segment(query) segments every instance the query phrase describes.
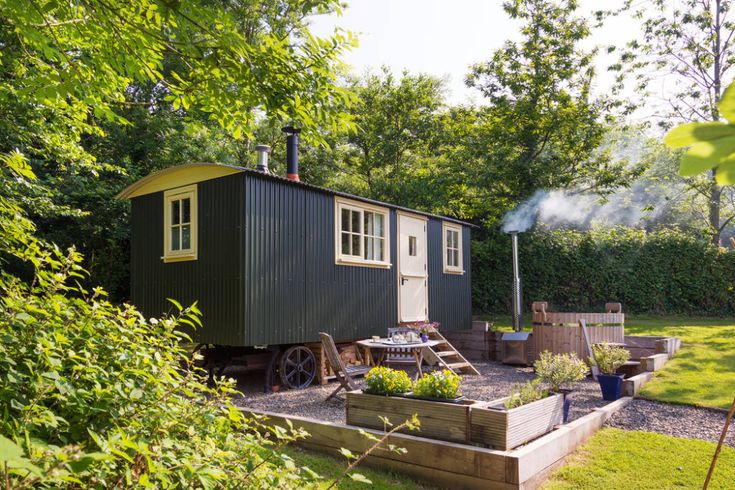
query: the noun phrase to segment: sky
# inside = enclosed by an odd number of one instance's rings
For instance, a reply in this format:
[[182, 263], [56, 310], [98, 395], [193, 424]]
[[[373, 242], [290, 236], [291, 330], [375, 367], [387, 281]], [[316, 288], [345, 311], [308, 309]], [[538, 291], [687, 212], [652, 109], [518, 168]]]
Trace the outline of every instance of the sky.
[[[413, 73], [423, 72], [446, 79], [448, 101], [453, 104], [482, 102], [479, 92], [464, 85], [464, 79], [472, 64], [488, 59], [491, 53], [506, 41], [519, 39], [519, 23], [511, 20], [502, 10], [502, 0], [348, 0], [349, 4], [341, 17], [335, 15], [314, 17], [312, 31], [319, 35], [328, 35], [337, 26], [357, 34], [360, 45], [343, 58], [357, 75], [370, 70], [376, 71], [385, 64], [396, 74], [406, 69]], [[597, 32], [590, 44], [611, 44], [636, 26], [628, 19], [619, 19]], [[605, 73], [606, 59], [602, 58], [598, 62], [599, 90], [604, 90], [611, 80]], [[599, 0], [582, 0], [583, 12], [589, 12], [595, 6], [599, 7]]]

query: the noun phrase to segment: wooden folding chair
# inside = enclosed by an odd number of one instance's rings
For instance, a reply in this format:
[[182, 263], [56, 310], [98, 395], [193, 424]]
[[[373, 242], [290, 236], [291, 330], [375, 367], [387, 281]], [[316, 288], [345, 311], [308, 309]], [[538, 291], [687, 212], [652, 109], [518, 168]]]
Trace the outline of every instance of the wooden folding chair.
[[332, 337], [328, 334], [324, 332], [320, 332], [320, 336], [323, 350], [327, 357], [328, 362], [340, 385], [326, 398], [327, 401], [336, 395], [343, 389], [348, 391], [357, 390], [357, 385], [353, 378], [364, 374], [371, 369], [370, 366], [363, 365], [351, 366], [346, 367], [343, 363]]

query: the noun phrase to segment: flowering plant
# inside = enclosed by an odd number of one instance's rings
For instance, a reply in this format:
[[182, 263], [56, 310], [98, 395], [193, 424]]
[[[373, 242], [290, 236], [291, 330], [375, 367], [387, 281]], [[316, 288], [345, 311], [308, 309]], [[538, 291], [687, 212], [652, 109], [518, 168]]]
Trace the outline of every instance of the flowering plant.
[[414, 385], [413, 390], [415, 396], [432, 398], [449, 399], [453, 399], [462, 395], [459, 391], [461, 381], [461, 377], [449, 370], [435, 371], [424, 376], [416, 381]]
[[365, 391], [371, 394], [380, 395], [392, 395], [405, 393], [411, 391], [411, 381], [406, 372], [385, 367], [375, 367], [366, 374], [365, 379], [367, 388]]
[[417, 330], [422, 334], [428, 334], [433, 331], [439, 329], [439, 322], [425, 321], [420, 321], [422, 322], [417, 322], [409, 324], [406, 326], [412, 329]]

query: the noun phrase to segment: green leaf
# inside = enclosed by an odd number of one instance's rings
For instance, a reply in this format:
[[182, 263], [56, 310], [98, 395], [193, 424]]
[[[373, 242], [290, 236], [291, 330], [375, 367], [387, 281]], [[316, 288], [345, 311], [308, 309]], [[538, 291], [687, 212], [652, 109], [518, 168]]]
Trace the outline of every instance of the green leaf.
[[339, 449], [339, 452], [348, 459], [355, 459], [356, 457], [350, 450], [342, 447], [342, 448]]
[[371, 485], [372, 481], [367, 478], [363, 475], [359, 473], [353, 473], [349, 475], [352, 480], [355, 481]]
[[680, 147], [689, 146], [700, 142], [711, 141], [732, 136], [735, 136], [735, 125], [727, 124], [720, 122], [696, 122], [684, 124], [672, 129], [664, 138], [664, 142], [667, 146], [675, 148]]
[[0, 436], [0, 461], [10, 461], [15, 460], [22, 459], [24, 453], [21, 447], [16, 444], [11, 440], [1, 435]]
[[718, 104], [718, 107], [721, 115], [726, 119], [731, 122], [735, 122], [735, 83], [733, 83], [725, 90]]
[[692, 146], [683, 157], [680, 164], [680, 175], [687, 177], [696, 175], [719, 165], [721, 160], [735, 152], [735, 136], [712, 141], [701, 142]]

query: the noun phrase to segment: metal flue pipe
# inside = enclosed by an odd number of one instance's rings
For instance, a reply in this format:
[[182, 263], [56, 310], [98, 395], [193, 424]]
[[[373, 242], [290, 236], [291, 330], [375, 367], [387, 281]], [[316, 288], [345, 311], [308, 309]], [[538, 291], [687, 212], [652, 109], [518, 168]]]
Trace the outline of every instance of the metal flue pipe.
[[518, 239], [518, 231], [511, 231], [510, 233], [512, 240], [512, 264], [513, 272], [512, 295], [512, 317], [513, 327], [516, 332], [520, 332], [522, 329], [522, 317], [523, 313], [522, 298], [522, 287], [519, 266]]

